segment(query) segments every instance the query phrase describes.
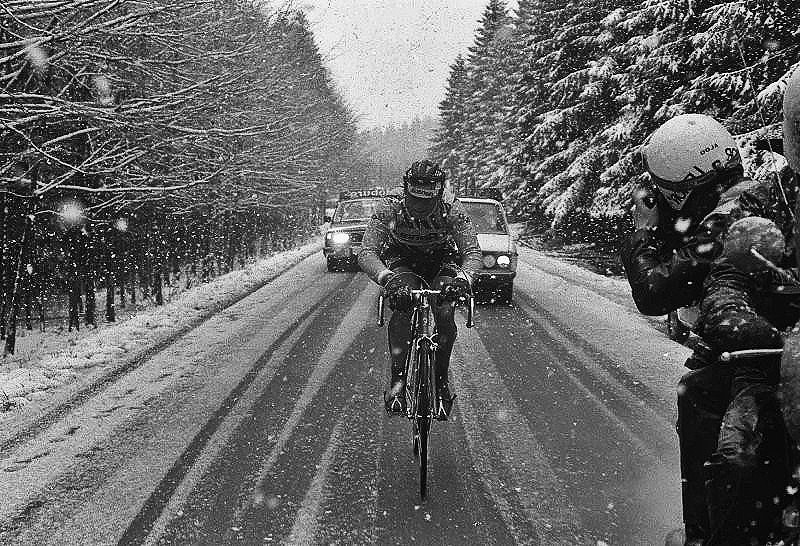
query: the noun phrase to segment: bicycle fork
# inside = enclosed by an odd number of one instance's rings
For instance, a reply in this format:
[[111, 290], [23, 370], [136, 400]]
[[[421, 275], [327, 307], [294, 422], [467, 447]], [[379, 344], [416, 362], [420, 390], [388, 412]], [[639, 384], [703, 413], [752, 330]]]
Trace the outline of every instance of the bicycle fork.
[[[435, 361], [436, 350], [438, 346], [433, 336], [423, 336], [414, 341], [410, 349], [406, 364], [406, 378], [407, 410], [409, 418], [426, 417], [433, 417], [436, 386]], [[424, 362], [426, 365], [418, 366], [414, 364]]]

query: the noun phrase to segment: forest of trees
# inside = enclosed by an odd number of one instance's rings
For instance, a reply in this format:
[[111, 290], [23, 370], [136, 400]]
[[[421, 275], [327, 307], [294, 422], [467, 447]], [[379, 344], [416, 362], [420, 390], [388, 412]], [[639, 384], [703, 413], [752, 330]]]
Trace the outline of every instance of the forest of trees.
[[704, 113], [714, 116], [739, 137], [746, 149], [765, 132], [771, 132], [781, 119], [780, 105], [787, 75], [800, 61], [800, 11], [792, 0], [619, 0], [521, 0], [512, 14], [503, 0], [490, 0], [469, 53], [453, 61], [445, 98], [440, 105], [441, 126], [434, 139], [431, 153], [446, 167], [456, 185], [500, 187], [515, 215], [571, 239], [614, 239], [627, 229], [631, 187], [642, 181], [643, 169], [637, 150], [645, 137], [663, 122], [679, 113]]
[[361, 154], [358, 166], [360, 170], [355, 179], [356, 185], [360, 187], [376, 186], [393, 187], [401, 184], [402, 176], [412, 162], [427, 157], [427, 149], [438, 125], [435, 119], [428, 117], [415, 119], [397, 126], [378, 127], [362, 131], [358, 136], [358, 148]]
[[69, 328], [98, 322], [95, 299], [105, 293], [105, 320], [115, 320], [115, 304], [143, 295], [161, 304], [162, 286], [190, 273], [199, 280], [227, 271], [264, 249], [292, 245], [314, 228], [320, 192], [348, 172], [356, 158], [354, 117], [333, 87], [304, 15], [293, 11], [269, 11], [264, 2], [140, 0], [6, 0], [0, 6], [0, 331], [6, 354], [14, 351], [18, 323], [45, 322], [48, 310], [67, 300]]

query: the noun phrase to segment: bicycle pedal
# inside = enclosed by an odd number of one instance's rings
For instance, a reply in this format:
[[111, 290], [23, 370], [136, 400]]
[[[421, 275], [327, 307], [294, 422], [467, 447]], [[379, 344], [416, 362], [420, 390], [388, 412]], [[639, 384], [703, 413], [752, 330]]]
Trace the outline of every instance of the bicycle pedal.
[[397, 396], [389, 398], [388, 391], [384, 391], [384, 407], [386, 411], [389, 416], [398, 416], [405, 415], [405, 409], [402, 402], [401, 398]]
[[436, 420], [443, 421], [447, 421], [452, 410], [453, 403], [457, 395], [452, 395], [449, 399], [441, 398], [437, 398], [437, 411], [435, 417]]

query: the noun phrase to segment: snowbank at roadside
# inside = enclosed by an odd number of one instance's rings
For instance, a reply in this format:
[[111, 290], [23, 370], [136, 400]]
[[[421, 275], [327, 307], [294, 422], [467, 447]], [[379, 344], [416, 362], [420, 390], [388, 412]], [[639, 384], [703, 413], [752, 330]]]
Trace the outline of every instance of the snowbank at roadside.
[[551, 256], [541, 251], [532, 249], [526, 246], [520, 246], [518, 249], [521, 260], [551, 275], [563, 278], [573, 284], [578, 284], [599, 293], [618, 304], [622, 305], [636, 311], [631, 294], [630, 286], [625, 277], [601, 275], [579, 265], [568, 262], [561, 258]]
[[33, 401], [45, 402], [53, 389], [76, 381], [90, 383], [135, 359], [262, 286], [280, 273], [322, 248], [321, 240], [317, 238], [304, 246], [276, 254], [181, 293], [163, 306], [152, 306], [139, 311], [126, 320], [102, 324], [97, 328], [68, 332], [29, 333], [18, 340], [16, 355], [0, 359], [0, 412], [22, 407]]

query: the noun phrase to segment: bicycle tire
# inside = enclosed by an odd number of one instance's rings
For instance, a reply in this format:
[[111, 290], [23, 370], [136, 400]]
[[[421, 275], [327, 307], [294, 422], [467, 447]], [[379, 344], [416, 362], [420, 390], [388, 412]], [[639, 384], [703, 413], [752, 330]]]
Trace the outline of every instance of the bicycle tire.
[[419, 388], [417, 402], [417, 411], [415, 415], [415, 426], [418, 437], [419, 490], [421, 499], [425, 500], [427, 492], [428, 455], [429, 435], [431, 423], [431, 401], [431, 390], [432, 365], [428, 352], [424, 350], [418, 352], [418, 384]]
[[419, 453], [418, 457], [419, 465], [419, 483], [420, 499], [425, 500], [427, 493], [428, 450], [428, 444], [431, 418], [426, 416], [417, 418], [417, 426], [419, 434]]

